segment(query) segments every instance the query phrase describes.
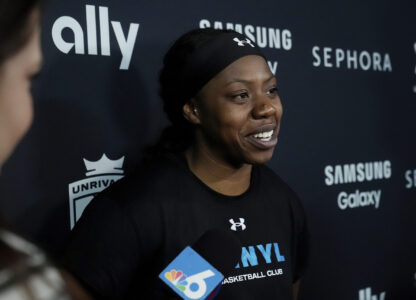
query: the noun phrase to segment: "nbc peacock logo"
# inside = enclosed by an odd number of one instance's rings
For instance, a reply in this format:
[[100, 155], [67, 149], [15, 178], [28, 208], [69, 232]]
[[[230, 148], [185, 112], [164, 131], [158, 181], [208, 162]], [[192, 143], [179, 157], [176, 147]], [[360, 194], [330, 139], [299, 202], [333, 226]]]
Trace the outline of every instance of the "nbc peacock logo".
[[69, 194], [70, 216], [70, 226], [71, 230], [82, 214], [86, 206], [87, 206], [97, 193], [101, 192], [113, 183], [124, 177], [124, 170], [122, 169], [124, 161], [124, 156], [116, 160], [110, 160], [104, 153], [98, 161], [90, 161], [84, 158], [83, 160], [87, 171], [85, 174], [88, 177], [69, 184]]
[[185, 274], [180, 270], [177, 270], [179, 271], [173, 269], [169, 272], [166, 272], [165, 274], [165, 278], [170, 281], [170, 282], [180, 290], [183, 292], [185, 291], [188, 284], [187, 280], [186, 282], [187, 275]]
[[191, 300], [204, 299], [212, 299], [218, 292], [224, 277], [221, 273], [212, 266], [202, 257], [190, 247], [188, 246], [159, 274], [159, 278], [173, 290], [177, 294], [183, 299]]

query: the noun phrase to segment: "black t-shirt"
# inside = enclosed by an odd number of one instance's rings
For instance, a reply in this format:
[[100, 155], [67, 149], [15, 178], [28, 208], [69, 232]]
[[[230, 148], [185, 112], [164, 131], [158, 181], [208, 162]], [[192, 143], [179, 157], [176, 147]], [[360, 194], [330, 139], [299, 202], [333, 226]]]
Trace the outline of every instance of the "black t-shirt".
[[227, 230], [236, 235], [242, 244], [241, 257], [235, 257], [236, 268], [229, 274], [225, 274], [223, 285], [216, 299], [292, 299], [292, 284], [300, 278], [305, 267], [308, 250], [308, 237], [304, 211], [297, 196], [272, 170], [265, 166], [253, 166], [250, 188], [240, 196], [226, 196], [213, 191], [190, 172], [183, 157], [170, 155], [150, 162], [137, 172], [121, 180], [94, 199], [87, 207], [74, 229], [64, 257], [64, 265], [82, 282], [99, 297], [113, 299], [162, 299], [163, 289], [158, 275], [186, 246], [190, 246], [205, 232], [214, 228]]

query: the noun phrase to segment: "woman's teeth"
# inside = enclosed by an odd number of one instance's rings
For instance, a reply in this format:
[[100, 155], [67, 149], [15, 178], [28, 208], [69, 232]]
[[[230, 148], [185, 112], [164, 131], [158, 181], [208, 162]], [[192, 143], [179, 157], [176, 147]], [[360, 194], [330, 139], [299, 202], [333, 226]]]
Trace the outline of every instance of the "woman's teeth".
[[261, 132], [253, 135], [253, 137], [261, 140], [262, 141], [270, 141], [274, 131], [275, 130], [271, 130], [266, 132]]

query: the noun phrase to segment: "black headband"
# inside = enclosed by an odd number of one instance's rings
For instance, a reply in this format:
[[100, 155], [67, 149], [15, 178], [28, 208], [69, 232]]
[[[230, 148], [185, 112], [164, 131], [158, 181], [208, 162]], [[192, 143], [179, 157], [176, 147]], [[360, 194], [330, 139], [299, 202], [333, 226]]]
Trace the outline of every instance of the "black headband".
[[199, 48], [196, 49], [187, 62], [179, 75], [182, 77], [182, 81], [183, 91], [186, 101], [195, 96], [199, 90], [215, 76], [233, 62], [244, 56], [251, 55], [257, 55], [266, 59], [256, 44], [245, 36], [236, 32], [224, 32], [224, 33], [214, 37], [202, 43]]

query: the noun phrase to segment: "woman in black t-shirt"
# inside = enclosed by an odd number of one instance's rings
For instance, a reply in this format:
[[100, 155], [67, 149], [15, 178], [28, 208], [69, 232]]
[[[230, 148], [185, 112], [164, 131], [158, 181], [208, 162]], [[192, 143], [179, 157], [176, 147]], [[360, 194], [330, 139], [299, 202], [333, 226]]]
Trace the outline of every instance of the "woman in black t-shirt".
[[[227, 218], [228, 225], [243, 242], [241, 263], [235, 267], [242, 271], [222, 284], [233, 284], [234, 288], [228, 290], [228, 299], [273, 299], [281, 294], [287, 299], [296, 298], [300, 277], [304, 269], [307, 253], [307, 233], [304, 212], [295, 194], [268, 168], [261, 166], [271, 159], [277, 143], [283, 109], [277, 90], [277, 82], [264, 56], [255, 43], [243, 35], [229, 30], [198, 29], [187, 33], [179, 38], [165, 55], [160, 76], [160, 93], [166, 114], [172, 125], [163, 132], [156, 145], [147, 151], [150, 163], [140, 169], [139, 174], [121, 181], [93, 200], [76, 226], [65, 257], [65, 265], [99, 297], [114, 298], [133, 298], [144, 294], [131, 292], [135, 289], [143, 291], [157, 279], [149, 280], [138, 273], [155, 276], [164, 269], [164, 263], [179, 253], [181, 249], [211, 226], [220, 226], [229, 213], [237, 212], [250, 215], [250, 229], [243, 233], [237, 230], [246, 230], [245, 220]], [[262, 294], [262, 286], [256, 278], [266, 276], [268, 293]], [[175, 225], [181, 236], [171, 231], [169, 226], [172, 215], [177, 217]], [[159, 164], [162, 157], [177, 157], [168, 161]], [[279, 283], [279, 272], [283, 272], [287, 278]], [[242, 296], [245, 286], [249, 286], [246, 296]], [[275, 265], [275, 269], [262, 269]], [[143, 284], [138, 287], [131, 287], [136, 284]], [[231, 283], [239, 280], [247, 282]], [[286, 268], [278, 269], [282, 264]]]

